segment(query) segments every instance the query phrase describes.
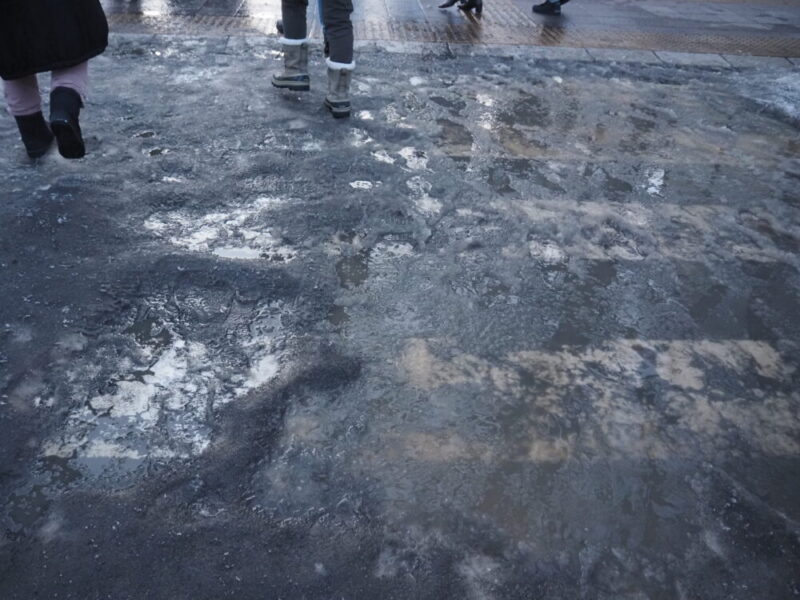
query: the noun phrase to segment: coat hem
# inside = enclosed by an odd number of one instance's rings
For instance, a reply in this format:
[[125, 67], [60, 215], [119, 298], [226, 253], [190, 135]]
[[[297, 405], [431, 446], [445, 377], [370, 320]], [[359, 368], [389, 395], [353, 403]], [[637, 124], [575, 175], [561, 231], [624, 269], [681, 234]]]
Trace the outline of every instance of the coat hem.
[[19, 79], [40, 73], [72, 67], [87, 61], [105, 52], [107, 44], [100, 49], [92, 51], [80, 57], [64, 61], [50, 63], [20, 72], [0, 73], [0, 77], [5, 81], [9, 81]]

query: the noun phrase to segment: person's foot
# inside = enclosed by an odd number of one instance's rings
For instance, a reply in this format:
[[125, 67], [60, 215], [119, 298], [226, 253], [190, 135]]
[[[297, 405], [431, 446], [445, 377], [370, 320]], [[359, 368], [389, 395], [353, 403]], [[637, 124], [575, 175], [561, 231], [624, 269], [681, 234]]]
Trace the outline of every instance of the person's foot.
[[54, 137], [47, 124], [44, 119], [42, 112], [39, 112], [29, 115], [15, 117], [22, 141], [30, 158], [34, 159], [42, 157], [49, 149], [53, 141]]
[[459, 9], [465, 11], [474, 10], [476, 15], [478, 15], [482, 13], [483, 4], [482, 0], [467, 0], [459, 5]]
[[82, 158], [85, 154], [86, 150], [79, 123], [79, 114], [83, 103], [79, 93], [70, 88], [62, 87], [57, 87], [51, 91], [50, 111], [50, 127], [56, 139], [59, 152], [63, 157], [71, 159]]
[[349, 117], [351, 112], [350, 91], [350, 86], [353, 71], [352, 68], [348, 69], [340, 69], [332, 68], [328, 58], [328, 78], [329, 84], [328, 93], [325, 98], [324, 105], [331, 113], [334, 118], [344, 118]]
[[310, 77], [308, 71], [308, 57], [309, 51], [307, 42], [303, 40], [297, 40], [292, 43], [283, 43], [282, 46], [284, 57], [284, 68], [282, 72], [277, 73], [272, 76], [272, 85], [278, 88], [289, 89], [295, 91], [310, 91]]
[[532, 9], [534, 13], [548, 15], [561, 15], [561, 2], [550, 2], [546, 1], [544, 2], [533, 6]]

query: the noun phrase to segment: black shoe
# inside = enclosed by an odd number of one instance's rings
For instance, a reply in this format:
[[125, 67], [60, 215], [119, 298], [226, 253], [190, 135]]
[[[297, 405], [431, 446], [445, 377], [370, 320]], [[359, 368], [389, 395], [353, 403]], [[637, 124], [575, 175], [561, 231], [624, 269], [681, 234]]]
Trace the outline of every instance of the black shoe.
[[467, 0], [459, 6], [459, 9], [466, 11], [472, 10], [474, 9], [476, 16], [482, 13], [483, 4], [482, 0]]
[[279, 19], [276, 23], [276, 29], [279, 34], [283, 35], [284, 33], [283, 21]]
[[536, 5], [532, 7], [533, 12], [538, 14], [553, 15], [561, 15], [561, 3], [559, 2], [554, 3], [546, 1], [540, 4]]
[[15, 117], [22, 140], [29, 157], [34, 159], [39, 158], [45, 154], [52, 144], [54, 137], [45, 120], [41, 111], [30, 115]]
[[439, 8], [448, 8], [454, 6], [458, 0], [448, 0], [442, 4], [437, 7]]
[[80, 96], [74, 89], [63, 87], [58, 87], [52, 90], [50, 105], [51, 110], [50, 117], [50, 127], [55, 136], [60, 154], [66, 158], [74, 159], [83, 157], [85, 153], [85, 146], [79, 124], [79, 113], [83, 104]]

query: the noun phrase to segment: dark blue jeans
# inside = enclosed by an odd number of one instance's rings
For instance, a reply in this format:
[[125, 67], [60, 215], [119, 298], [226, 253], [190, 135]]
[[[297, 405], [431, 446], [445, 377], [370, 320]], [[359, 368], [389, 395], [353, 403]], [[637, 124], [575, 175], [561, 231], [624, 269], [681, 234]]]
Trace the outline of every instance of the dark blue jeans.
[[[320, 5], [325, 36], [330, 46], [330, 60], [339, 63], [353, 63], [353, 46], [354, 40], [352, 23], [350, 17], [353, 10], [352, 0], [321, 0]], [[284, 30], [284, 36], [288, 39], [303, 39], [307, 37], [307, 29], [306, 16], [308, 0], [282, 0], [282, 14]]]

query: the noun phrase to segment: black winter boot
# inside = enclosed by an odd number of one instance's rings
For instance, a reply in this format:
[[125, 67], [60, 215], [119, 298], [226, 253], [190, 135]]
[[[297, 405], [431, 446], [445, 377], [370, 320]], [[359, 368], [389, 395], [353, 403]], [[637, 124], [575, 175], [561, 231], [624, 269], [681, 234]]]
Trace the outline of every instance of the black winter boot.
[[83, 105], [80, 95], [74, 89], [63, 87], [58, 87], [52, 90], [50, 98], [50, 124], [52, 132], [55, 136], [60, 154], [66, 158], [75, 159], [83, 157], [85, 153], [85, 145], [83, 140], [79, 123], [79, 116], [80, 110]]
[[41, 111], [30, 115], [15, 117], [22, 140], [29, 157], [34, 159], [39, 158], [45, 154], [52, 144], [53, 139], [53, 135], [46, 122]]
[[474, 9], [476, 15], [480, 15], [482, 12], [483, 4], [482, 0], [467, 0], [461, 4], [460, 3], [459, 9], [466, 11], [472, 10]]
[[353, 69], [334, 69], [329, 66], [327, 71], [329, 84], [328, 93], [325, 98], [324, 103], [325, 107], [331, 112], [334, 118], [344, 118], [349, 117], [351, 112], [350, 91]]
[[556, 15], [556, 16], [561, 14], [561, 2], [549, 2], [546, 0], [540, 4], [532, 6], [532, 12], [539, 14], [552, 15]]

